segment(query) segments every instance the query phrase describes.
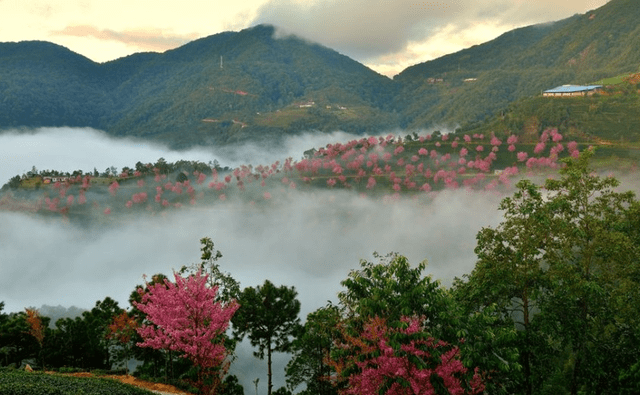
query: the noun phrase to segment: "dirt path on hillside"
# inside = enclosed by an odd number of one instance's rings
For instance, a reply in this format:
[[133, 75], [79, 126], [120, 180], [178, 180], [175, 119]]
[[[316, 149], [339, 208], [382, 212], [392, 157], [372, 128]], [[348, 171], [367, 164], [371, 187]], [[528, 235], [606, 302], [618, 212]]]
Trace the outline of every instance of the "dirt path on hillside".
[[80, 373], [64, 374], [67, 375], [77, 377], [104, 377], [117, 380], [123, 383], [150, 390], [159, 394], [168, 395], [193, 395], [181, 390], [171, 385], [145, 381], [129, 375], [97, 375], [87, 372], [82, 372]]

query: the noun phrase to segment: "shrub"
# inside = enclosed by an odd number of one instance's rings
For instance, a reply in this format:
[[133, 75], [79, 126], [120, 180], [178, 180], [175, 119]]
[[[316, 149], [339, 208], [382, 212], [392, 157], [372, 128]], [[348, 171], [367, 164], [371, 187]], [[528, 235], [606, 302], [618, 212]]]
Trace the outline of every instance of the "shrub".
[[152, 392], [121, 383], [112, 379], [100, 378], [82, 378], [41, 373], [20, 371], [0, 370], [0, 394], [5, 395], [109, 395], [151, 395]]

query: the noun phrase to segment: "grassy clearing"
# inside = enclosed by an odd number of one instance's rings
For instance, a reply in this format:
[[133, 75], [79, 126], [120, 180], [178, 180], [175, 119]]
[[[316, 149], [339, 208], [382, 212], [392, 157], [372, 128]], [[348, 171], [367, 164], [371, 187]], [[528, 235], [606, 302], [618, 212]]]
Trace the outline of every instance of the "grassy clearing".
[[276, 112], [266, 113], [260, 115], [255, 118], [255, 123], [259, 125], [275, 127], [288, 127], [292, 123], [297, 120], [304, 118], [308, 116], [308, 109], [306, 108], [289, 107]]
[[629, 76], [629, 74], [624, 74], [613, 77], [610, 77], [602, 79], [591, 84], [594, 85], [616, 85], [620, 84], [624, 82], [624, 78]]

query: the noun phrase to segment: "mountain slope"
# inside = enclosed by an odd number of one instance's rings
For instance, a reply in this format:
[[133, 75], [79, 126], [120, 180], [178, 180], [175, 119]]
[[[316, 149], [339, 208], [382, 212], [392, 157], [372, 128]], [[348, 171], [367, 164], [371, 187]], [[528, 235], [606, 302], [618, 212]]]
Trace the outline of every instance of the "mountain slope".
[[[437, 123], [452, 125], [480, 121], [502, 109], [516, 99], [534, 95], [558, 85], [572, 83], [588, 83], [606, 76], [636, 71], [640, 62], [640, 9], [633, 0], [613, 0], [599, 9], [550, 24], [531, 26], [511, 31], [487, 43], [408, 68], [393, 79], [405, 85], [401, 97], [413, 97], [413, 105], [405, 108], [405, 114], [411, 121], [409, 125], [413, 127], [422, 127]], [[429, 78], [444, 78], [441, 84], [430, 83]], [[475, 81], [464, 83], [466, 78], [475, 78]], [[400, 100], [398, 106], [405, 107]]]
[[[129, 99], [125, 113], [110, 126], [115, 133], [128, 133], [133, 130], [142, 135], [170, 133], [179, 128], [197, 130], [197, 137], [210, 142], [225, 142], [255, 135], [254, 129], [256, 113], [270, 113], [300, 101], [315, 101], [326, 105], [335, 104], [370, 107], [384, 112], [385, 103], [390, 102], [394, 93], [393, 82], [358, 63], [329, 49], [294, 38], [275, 39], [273, 26], [258, 26], [238, 33], [225, 33], [196, 41], [158, 56], [137, 72], [131, 80], [138, 92]], [[130, 84], [122, 84], [115, 96], [126, 98]], [[135, 127], [143, 121], [147, 127], [144, 131]], [[301, 125], [322, 129], [322, 125]], [[216, 121], [202, 123], [204, 119]]]
[[307, 130], [333, 131], [340, 130], [355, 133], [384, 133], [395, 128], [418, 129], [437, 126], [454, 127], [482, 122], [521, 98], [535, 96], [544, 90], [563, 84], [589, 83], [603, 78], [637, 71], [640, 64], [640, 9], [633, 0], [612, 0], [601, 8], [557, 22], [514, 29], [489, 42], [408, 68], [391, 80], [328, 48], [293, 37], [277, 37], [274, 26], [261, 25], [238, 32], [226, 32], [197, 40], [165, 53], [140, 53], [99, 65], [58, 45], [41, 42], [0, 43], [0, 128], [20, 126], [93, 126], [118, 136], [131, 136], [157, 140], [178, 148], [199, 144], [221, 144], [247, 140], [266, 141]]
[[[327, 106], [361, 108], [354, 118], [352, 132], [366, 125], [396, 125], [395, 117], [389, 107], [398, 86], [393, 81], [330, 49], [292, 37], [275, 38], [273, 26], [260, 25], [237, 33], [223, 33], [198, 40], [163, 54], [149, 53], [137, 54], [103, 64], [96, 64], [62, 47], [47, 43], [31, 42], [0, 44], [0, 92], [5, 99], [0, 104], [0, 126], [91, 126], [104, 129], [113, 134], [158, 139], [177, 147], [203, 143], [215, 143], [282, 134], [313, 128], [320, 129], [337, 128], [344, 123], [334, 111], [326, 111]], [[268, 123], [255, 124], [257, 113], [270, 113], [311, 101], [316, 103], [307, 111], [294, 117], [295, 122], [280, 122], [271, 128]]]
[[101, 86], [97, 64], [61, 46], [46, 42], [35, 41], [20, 43], [0, 43], [0, 108], [0, 123], [3, 127], [12, 126], [100, 126], [100, 118], [108, 112], [109, 108], [104, 106], [105, 98]]

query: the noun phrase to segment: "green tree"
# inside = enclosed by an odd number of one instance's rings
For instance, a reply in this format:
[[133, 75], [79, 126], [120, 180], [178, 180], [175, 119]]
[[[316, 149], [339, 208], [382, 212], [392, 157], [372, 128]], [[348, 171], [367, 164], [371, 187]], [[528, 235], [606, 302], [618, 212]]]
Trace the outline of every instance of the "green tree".
[[292, 342], [292, 358], [285, 368], [287, 385], [290, 391], [294, 391], [300, 384], [306, 384], [306, 389], [300, 394], [336, 395], [337, 391], [328, 379], [331, 373], [331, 367], [325, 362], [330, 355], [335, 337], [334, 333], [341, 319], [339, 308], [329, 303], [328, 305], [313, 312], [308, 315], [301, 334]]
[[240, 340], [247, 334], [253, 347], [258, 347], [258, 351], [253, 354], [263, 360], [266, 352], [268, 368], [268, 395], [272, 394], [272, 352], [289, 352], [292, 340], [299, 332], [300, 328], [299, 320], [300, 302], [296, 299], [297, 293], [294, 287], [276, 286], [267, 279], [264, 284], [255, 288], [249, 286], [243, 290], [238, 299], [240, 307], [232, 319], [234, 334]]
[[2, 360], [0, 360], [0, 365], [8, 365], [8, 357], [9, 351], [8, 347], [4, 344], [6, 341], [4, 338], [4, 327], [9, 318], [8, 315], [3, 312], [5, 304], [3, 300], [0, 304], [0, 353], [4, 356]]
[[636, 199], [632, 192], [616, 192], [620, 182], [612, 177], [600, 177], [590, 168], [589, 162], [594, 150], [588, 150], [575, 159], [566, 160], [566, 165], [560, 172], [562, 178], [546, 180], [544, 188], [551, 194], [548, 204], [554, 215], [550, 229], [555, 239], [546, 245], [556, 249], [550, 256], [548, 273], [550, 284], [550, 291], [544, 302], [549, 307], [543, 310], [543, 318], [550, 322], [557, 323], [556, 332], [567, 346], [566, 350], [568, 358], [564, 371], [571, 395], [582, 391], [600, 391], [607, 386], [612, 373], [601, 357], [611, 351], [606, 349], [611, 331], [615, 331], [617, 311], [614, 295], [630, 269], [636, 271], [639, 263], [638, 246], [621, 225], [627, 221], [627, 212]]
[[593, 151], [586, 151], [577, 159], [567, 159], [558, 179], [547, 179], [542, 188], [526, 181], [521, 181], [514, 196], [503, 201], [500, 208], [505, 211], [505, 220], [495, 229], [487, 228], [479, 231], [477, 252], [479, 261], [465, 284], [459, 280], [456, 285], [461, 300], [473, 311], [483, 311], [489, 306], [499, 306], [495, 313], [509, 321], [519, 332], [517, 344], [520, 351], [523, 375], [518, 391], [529, 394], [551, 391], [555, 393], [618, 393], [624, 390], [619, 382], [611, 379], [626, 371], [631, 372], [633, 364], [638, 361], [638, 352], [626, 350], [632, 341], [638, 339], [637, 304], [631, 305], [629, 300], [637, 300], [639, 262], [637, 204], [631, 192], [616, 192], [618, 181], [612, 177], [600, 177], [588, 166]]
[[[28, 316], [25, 312], [20, 312], [0, 315], [0, 352], [4, 355], [2, 364], [20, 366], [26, 360], [33, 358], [37, 358], [40, 348], [37, 340], [29, 334], [31, 328], [27, 320]], [[48, 319], [43, 316], [43, 325], [48, 324]]]
[[109, 352], [108, 328], [114, 317], [123, 311], [113, 299], [106, 297], [103, 301], [97, 301], [92, 310], [83, 312], [81, 317], [59, 319], [56, 323], [56, 327], [51, 334], [47, 335], [48, 341], [44, 343], [44, 352], [51, 366], [70, 366], [88, 369], [92, 368], [99, 369], [111, 369], [111, 363]]
[[504, 211], [504, 221], [496, 228], [483, 228], [477, 235], [477, 246], [475, 250], [479, 260], [471, 274], [473, 281], [466, 283], [456, 282], [457, 294], [464, 305], [471, 311], [476, 311], [494, 305], [497, 313], [510, 319], [518, 330], [519, 337], [520, 363], [523, 367], [524, 393], [532, 394], [532, 363], [533, 353], [532, 316], [539, 308], [538, 303], [544, 288], [544, 263], [548, 258], [545, 250], [540, 248], [549, 238], [550, 219], [544, 207], [545, 203], [539, 187], [527, 180], [517, 183], [517, 190], [512, 197], [506, 198], [501, 202], [499, 209]]
[[20, 175], [16, 175], [10, 179], [8, 183], [8, 187], [12, 189], [16, 189], [20, 187], [21, 181], [21, 179]]
[[[373, 254], [379, 259], [378, 263], [361, 260], [361, 270], [353, 270], [342, 284], [346, 289], [338, 294], [343, 310], [343, 326], [348, 336], [357, 336], [363, 332], [364, 325], [372, 319], [382, 318], [392, 327], [401, 327], [403, 317], [424, 317], [424, 328], [428, 331], [425, 335], [445, 342], [460, 349], [460, 355], [464, 365], [470, 368], [475, 367], [491, 375], [492, 379], [487, 381], [487, 389], [493, 392], [507, 392], [509, 387], [500, 381], [516, 374], [519, 368], [517, 361], [517, 352], [511, 344], [515, 331], [501, 324], [491, 312], [495, 311], [495, 307], [489, 308], [482, 312], [467, 313], [462, 307], [452, 293], [423, 273], [426, 267], [426, 261], [419, 263], [416, 267], [412, 267], [407, 258], [395, 253], [384, 256]], [[344, 357], [338, 350], [332, 354], [332, 359]]]
[[240, 294], [240, 283], [232, 277], [231, 274], [222, 270], [218, 261], [222, 257], [222, 253], [218, 250], [214, 248], [214, 244], [210, 237], [205, 237], [200, 240], [202, 254], [200, 263], [195, 263], [189, 266], [183, 266], [178, 273], [183, 274], [190, 271], [193, 274], [200, 271], [209, 275], [209, 285], [218, 287], [218, 301], [228, 302], [232, 300], [237, 299]]
[[340, 292], [338, 297], [347, 317], [365, 319], [377, 316], [383, 317], [390, 321], [397, 321], [403, 316], [424, 315], [440, 329], [445, 330], [446, 319], [440, 320], [441, 317], [447, 316], [447, 294], [438, 281], [433, 281], [430, 276], [423, 276], [422, 273], [426, 267], [426, 261], [420, 262], [417, 267], [412, 268], [407, 258], [401, 255], [393, 253], [383, 257], [374, 252], [374, 256], [381, 262], [375, 263], [364, 260], [360, 262], [361, 270], [351, 270], [347, 279], [341, 282], [345, 290]]
[[44, 353], [47, 355], [49, 365], [56, 367], [66, 366], [87, 368], [89, 365], [87, 358], [89, 352], [88, 347], [89, 342], [86, 325], [85, 321], [80, 317], [73, 318], [64, 318], [58, 319], [55, 324], [56, 328], [46, 344]]
[[88, 342], [87, 359], [89, 362], [89, 367], [110, 369], [111, 365], [109, 353], [109, 342], [107, 338], [109, 327], [114, 317], [122, 313], [123, 309], [118, 306], [118, 302], [107, 296], [104, 300], [96, 302], [95, 306], [89, 311], [82, 314], [86, 326]]

